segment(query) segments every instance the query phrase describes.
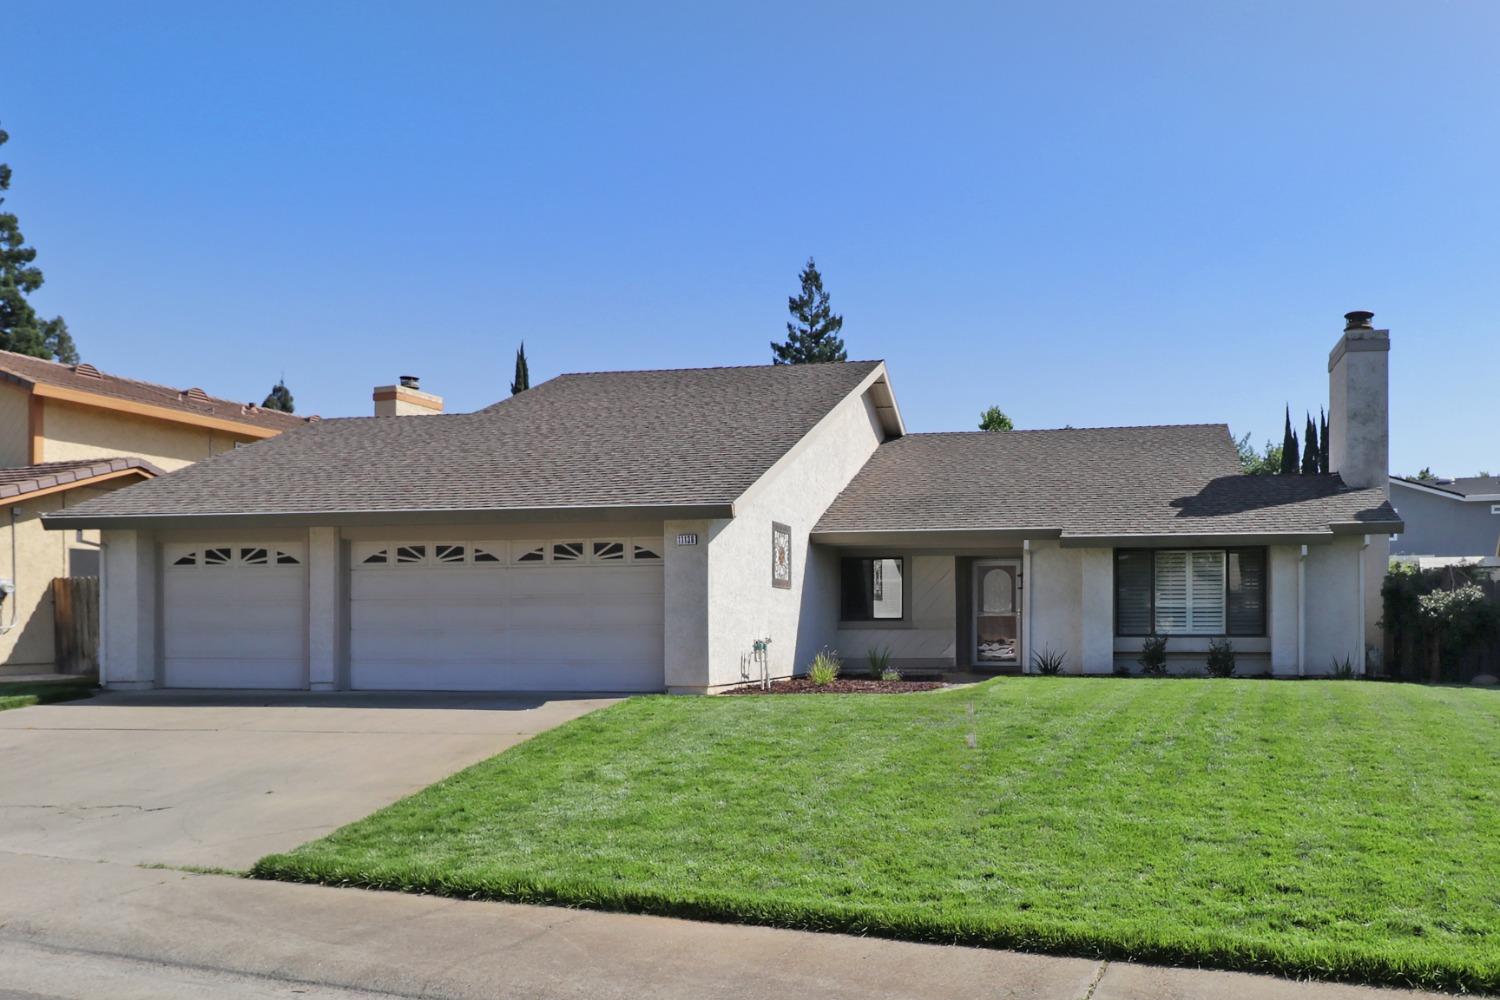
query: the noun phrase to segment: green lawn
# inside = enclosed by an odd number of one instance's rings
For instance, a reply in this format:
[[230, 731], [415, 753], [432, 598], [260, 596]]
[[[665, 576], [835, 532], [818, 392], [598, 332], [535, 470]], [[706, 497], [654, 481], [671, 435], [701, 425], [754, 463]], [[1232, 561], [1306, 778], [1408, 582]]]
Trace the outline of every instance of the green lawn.
[[0, 711], [34, 705], [77, 699], [91, 696], [97, 685], [92, 677], [71, 681], [41, 682], [0, 682]]
[[972, 688], [905, 696], [639, 697], [546, 733], [320, 840], [259, 862], [256, 875], [473, 897], [556, 903], [899, 937], [1459, 989], [1500, 989], [1500, 692], [1365, 683], [1043, 678], [1007, 678]]

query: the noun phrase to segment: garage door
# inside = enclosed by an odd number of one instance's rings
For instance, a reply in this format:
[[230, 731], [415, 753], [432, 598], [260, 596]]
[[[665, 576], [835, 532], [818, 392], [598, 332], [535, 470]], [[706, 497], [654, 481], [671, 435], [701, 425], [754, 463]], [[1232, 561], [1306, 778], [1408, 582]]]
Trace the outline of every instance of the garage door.
[[563, 538], [529, 541], [399, 541], [354, 544], [350, 574], [350, 683], [355, 689], [543, 691], [658, 691], [663, 689], [663, 577], [660, 536], [649, 538]]
[[245, 688], [306, 688], [306, 584], [303, 547], [281, 542], [260, 544], [170, 545], [163, 550], [163, 631], [164, 685], [170, 687]]

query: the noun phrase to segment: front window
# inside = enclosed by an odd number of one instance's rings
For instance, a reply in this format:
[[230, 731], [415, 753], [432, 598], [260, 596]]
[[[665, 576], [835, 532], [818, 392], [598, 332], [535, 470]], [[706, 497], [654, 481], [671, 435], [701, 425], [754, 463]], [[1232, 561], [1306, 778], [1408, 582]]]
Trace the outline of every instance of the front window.
[[841, 618], [845, 621], [901, 620], [904, 616], [904, 589], [903, 560], [899, 557], [872, 557], [868, 558], [846, 558], [841, 561]]
[[1266, 556], [1264, 548], [1236, 549], [1118, 550], [1115, 557], [1116, 634], [1124, 637], [1150, 634], [1260, 636], [1266, 632]]

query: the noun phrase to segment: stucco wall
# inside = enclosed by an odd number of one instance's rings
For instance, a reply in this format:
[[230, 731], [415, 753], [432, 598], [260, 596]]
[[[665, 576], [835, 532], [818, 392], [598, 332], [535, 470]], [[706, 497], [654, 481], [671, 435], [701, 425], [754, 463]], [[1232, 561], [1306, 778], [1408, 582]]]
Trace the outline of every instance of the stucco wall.
[[[707, 538], [707, 661], [700, 669], [684, 663], [671, 673], [670, 687], [687, 690], [736, 684], [757, 676], [760, 668], [752, 659], [753, 644], [759, 639], [771, 638], [767, 664], [772, 677], [784, 677], [804, 669], [820, 646], [835, 641], [838, 610], [837, 563], [829, 551], [809, 545], [808, 531], [863, 465], [884, 437], [876, 410], [867, 393], [843, 400], [739, 501], [733, 520], [716, 524]], [[791, 528], [792, 586], [788, 590], [771, 586], [772, 522], [784, 523]], [[668, 604], [669, 633], [676, 606]]]
[[[1030, 637], [1022, 646], [1026, 657], [1048, 650], [1066, 655], [1065, 669], [1071, 673], [1080, 672], [1084, 647], [1083, 600], [1083, 566], [1085, 549], [1061, 547], [1056, 540], [1037, 540], [1032, 542], [1029, 576], [1025, 580], [1025, 601], [1029, 603]], [[1107, 628], [1112, 628], [1112, 616], [1105, 618]]]
[[[954, 668], [960, 634], [956, 607], [957, 581], [955, 577], [957, 558], [952, 555], [929, 555], [888, 551], [882, 551], [880, 555], [898, 555], [906, 558], [907, 577], [904, 581], [906, 604], [906, 620], [886, 624], [862, 624], [838, 628], [832, 642], [852, 671], [867, 668], [869, 650], [873, 648], [889, 649], [892, 666], [898, 669], [938, 668]], [[835, 551], [829, 554], [836, 560], [845, 553]]]
[[[8, 625], [15, 614], [16, 627], [0, 635], [0, 667], [12, 672], [51, 671], [54, 667], [54, 623], [50, 588], [53, 578], [71, 575], [70, 566], [80, 564], [78, 568], [91, 570], [90, 561], [97, 559], [98, 532], [85, 531], [80, 542], [76, 532], [48, 532], [41, 526], [41, 515], [107, 492], [105, 488], [85, 488], [49, 495], [27, 503], [0, 508], [0, 579], [13, 580], [17, 592], [0, 607], [0, 625]], [[12, 530], [15, 542], [15, 566], [12, 565]], [[17, 515], [12, 529], [12, 511]]]
[[1319, 676], [1331, 673], [1333, 662], [1348, 657], [1357, 665], [1362, 653], [1361, 598], [1364, 593], [1358, 579], [1361, 537], [1353, 536], [1339, 539], [1330, 544], [1309, 546], [1306, 562], [1307, 612], [1304, 675]]
[[15, 467], [29, 464], [29, 447], [30, 443], [28, 418], [29, 398], [28, 393], [13, 385], [0, 383], [0, 468]]
[[252, 441], [227, 433], [47, 400], [44, 415], [44, 461], [51, 462], [100, 457], [142, 457], [168, 472], [234, 448], [236, 441]]
[[1405, 524], [1406, 531], [1391, 540], [1392, 554], [1468, 557], [1476, 558], [1500, 554], [1500, 514], [1491, 513], [1491, 508], [1500, 501], [1465, 501], [1447, 498], [1395, 483], [1390, 486], [1391, 500]]

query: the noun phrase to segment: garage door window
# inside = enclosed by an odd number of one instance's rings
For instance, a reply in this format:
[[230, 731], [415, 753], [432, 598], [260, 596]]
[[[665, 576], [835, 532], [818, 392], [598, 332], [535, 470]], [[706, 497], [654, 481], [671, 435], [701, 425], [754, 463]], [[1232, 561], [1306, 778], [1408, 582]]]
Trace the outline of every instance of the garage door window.
[[261, 567], [274, 565], [285, 566], [301, 565], [301, 560], [298, 555], [280, 548], [255, 546], [238, 547], [226, 546], [220, 547], [216, 546], [182, 552], [170, 558], [170, 565], [174, 567], [219, 567], [238, 566]]
[[[506, 564], [508, 551], [516, 565], [602, 565], [661, 564], [661, 541], [655, 537], [572, 540], [455, 542], [356, 543], [352, 562], [358, 567], [501, 565]], [[214, 558], [232, 560], [237, 556], [233, 549], [214, 550]], [[285, 555], [279, 549], [260, 550], [268, 561]]]

